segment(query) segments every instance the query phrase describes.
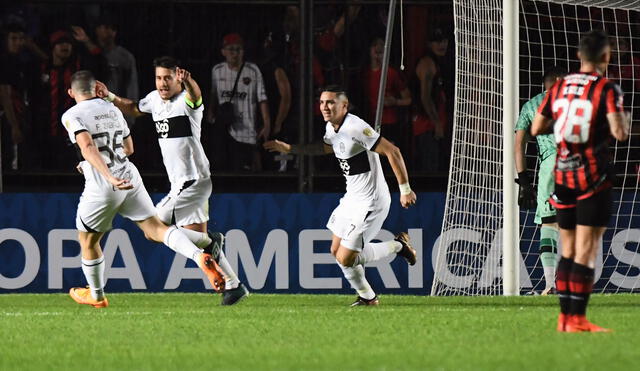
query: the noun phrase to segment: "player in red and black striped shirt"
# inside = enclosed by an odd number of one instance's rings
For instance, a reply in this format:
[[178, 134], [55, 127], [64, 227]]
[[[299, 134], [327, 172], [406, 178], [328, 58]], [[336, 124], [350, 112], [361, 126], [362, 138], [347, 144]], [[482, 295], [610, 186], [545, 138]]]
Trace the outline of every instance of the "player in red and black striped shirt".
[[612, 176], [613, 168], [611, 164], [608, 146], [611, 136], [620, 141], [628, 139], [629, 120], [623, 109], [623, 94], [618, 86], [602, 76], [610, 60], [611, 50], [609, 39], [605, 31], [593, 30], [581, 39], [578, 53], [581, 63], [580, 72], [566, 76], [551, 88], [540, 106], [532, 126], [532, 135], [547, 133], [552, 127], [557, 147], [557, 154], [555, 170], [555, 190], [550, 201], [556, 208], [562, 246], [562, 257], [558, 265], [556, 283], [561, 309], [558, 321], [558, 332], [604, 332], [608, 330], [593, 324], [586, 319], [586, 308], [593, 285], [595, 260], [601, 238], [610, 219]]

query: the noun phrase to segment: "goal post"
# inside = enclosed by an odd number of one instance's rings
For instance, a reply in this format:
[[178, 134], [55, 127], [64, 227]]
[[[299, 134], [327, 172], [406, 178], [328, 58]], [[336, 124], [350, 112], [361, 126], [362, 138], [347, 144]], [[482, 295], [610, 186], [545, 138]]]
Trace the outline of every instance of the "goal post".
[[[580, 68], [576, 53], [580, 36], [594, 28], [604, 28], [612, 37], [614, 50], [607, 77], [619, 83], [625, 92], [625, 105], [632, 115], [631, 134], [629, 141], [612, 143], [611, 149], [616, 175], [611, 223], [603, 239], [602, 248], [596, 261], [596, 281], [593, 292], [640, 292], [640, 169], [640, 124], [637, 120], [640, 106], [640, 0], [454, 0], [456, 79], [452, 136], [452, 151], [442, 230], [432, 250], [434, 273], [431, 295], [518, 295], [531, 290], [541, 291], [544, 282], [538, 249], [540, 229], [533, 221], [535, 210], [518, 210], [514, 158], [514, 127], [521, 105], [543, 91], [542, 76], [545, 70], [557, 65], [573, 72]], [[535, 142], [530, 142], [526, 149], [528, 169], [538, 170]]]
[[503, 295], [508, 296], [519, 295], [519, 274], [518, 257], [519, 249], [517, 209], [515, 208], [516, 200], [515, 174], [514, 145], [515, 140], [513, 134], [518, 113], [518, 80], [519, 69], [518, 64], [519, 60], [518, 31], [518, 3], [514, 1], [503, 1], [503, 80], [503, 97], [502, 101], [503, 109], [503, 145], [502, 149], [503, 159], [503, 203], [504, 207], [503, 222], [502, 270], [503, 274]]

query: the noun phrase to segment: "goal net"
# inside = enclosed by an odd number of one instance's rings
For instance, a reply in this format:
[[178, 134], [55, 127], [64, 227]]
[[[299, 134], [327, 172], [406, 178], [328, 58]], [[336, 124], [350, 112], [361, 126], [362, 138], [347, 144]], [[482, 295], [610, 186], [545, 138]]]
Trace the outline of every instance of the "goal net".
[[[502, 0], [454, 0], [456, 48], [456, 91], [451, 165], [442, 233], [433, 248], [434, 276], [431, 295], [502, 295], [502, 228], [510, 222], [503, 220], [503, 141]], [[519, 106], [543, 91], [542, 74], [552, 66], [560, 66], [570, 71], [578, 70], [577, 47], [581, 35], [595, 28], [605, 29], [613, 38], [613, 55], [606, 75], [620, 84], [625, 93], [625, 105], [632, 115], [631, 135], [629, 140], [611, 146], [617, 176], [611, 220], [597, 258], [595, 292], [640, 292], [640, 197], [638, 193], [638, 168], [640, 161], [640, 54], [640, 1], [522, 1], [519, 5]], [[519, 234], [520, 240], [519, 273], [520, 293], [544, 289], [543, 272], [538, 252], [539, 228], [533, 223], [535, 212], [520, 210]], [[527, 145], [527, 168], [537, 170], [537, 150], [533, 141]]]

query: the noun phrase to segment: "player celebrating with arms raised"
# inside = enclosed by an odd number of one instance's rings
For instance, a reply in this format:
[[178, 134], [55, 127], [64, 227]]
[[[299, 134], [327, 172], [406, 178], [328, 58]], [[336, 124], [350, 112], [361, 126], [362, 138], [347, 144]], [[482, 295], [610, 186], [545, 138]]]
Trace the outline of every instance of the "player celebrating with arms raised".
[[611, 215], [613, 175], [608, 146], [610, 135], [620, 141], [628, 139], [629, 119], [623, 109], [623, 94], [618, 86], [602, 76], [610, 60], [611, 50], [608, 36], [604, 31], [594, 30], [585, 35], [580, 41], [578, 56], [581, 62], [580, 72], [565, 76], [551, 88], [540, 106], [532, 126], [532, 135], [539, 135], [548, 132], [552, 126], [557, 147], [557, 156], [555, 170], [555, 190], [550, 202], [556, 207], [562, 248], [562, 256], [558, 266], [556, 283], [561, 311], [558, 320], [557, 330], [561, 332], [606, 332], [610, 331], [586, 320], [586, 309], [594, 282], [595, 259], [599, 245]]
[[201, 125], [203, 114], [202, 96], [200, 88], [189, 72], [177, 66], [177, 61], [171, 57], [165, 56], [154, 59], [156, 90], [152, 91], [138, 103], [128, 99], [115, 96], [104, 84], [98, 82], [99, 94], [112, 102], [126, 114], [135, 117], [151, 112], [155, 124], [163, 160], [171, 185], [171, 191], [155, 206], [163, 223], [177, 225], [199, 247], [212, 254], [225, 274], [226, 282], [223, 294], [222, 305], [234, 304], [247, 295], [248, 291], [240, 281], [228, 262], [222, 250], [224, 236], [220, 233], [207, 234], [208, 204], [212, 190], [209, 163], [200, 141]]
[[515, 148], [515, 162], [518, 175], [519, 192], [518, 203], [521, 208], [536, 208], [534, 223], [541, 225], [539, 247], [540, 259], [544, 272], [545, 288], [540, 295], [555, 294], [555, 273], [558, 238], [558, 227], [556, 221], [556, 212], [549, 200], [554, 188], [553, 168], [556, 160], [556, 145], [552, 134], [540, 135], [536, 137], [539, 163], [537, 195], [533, 188], [531, 181], [526, 170], [525, 149], [527, 135], [538, 108], [548, 90], [556, 81], [564, 76], [566, 72], [558, 67], [553, 67], [544, 74], [543, 80], [545, 91], [537, 95], [523, 105], [516, 125]]
[[277, 140], [266, 142], [263, 146], [270, 151], [310, 155], [318, 155], [334, 153], [346, 179], [346, 193], [330, 217], [327, 226], [333, 233], [331, 249], [346, 278], [357, 292], [359, 297], [351, 306], [372, 305], [379, 305], [379, 299], [365, 278], [364, 264], [380, 260], [392, 254], [397, 254], [405, 258], [410, 265], [414, 265], [416, 261], [416, 251], [410, 246], [408, 233], [403, 232], [397, 235], [395, 240], [376, 243], [369, 242], [375, 238], [388, 214], [391, 200], [389, 190], [382, 171], [379, 154], [387, 157], [400, 186], [400, 201], [402, 206], [407, 208], [416, 202], [416, 196], [409, 186], [408, 176], [402, 155], [397, 147], [383, 137], [364, 121], [348, 112], [349, 101], [345, 92], [335, 86], [324, 88], [320, 98], [320, 107], [323, 117], [327, 121], [324, 142], [304, 145], [291, 145]]
[[159, 220], [152, 202], [145, 188], [137, 168], [126, 158], [133, 153], [133, 142], [126, 122], [120, 111], [112, 104], [96, 97], [95, 89], [96, 82], [90, 71], [78, 71], [71, 76], [71, 89], [67, 92], [78, 103], [63, 114], [62, 121], [71, 141], [77, 146], [84, 160], [79, 166], [85, 178], [85, 187], [79, 202], [76, 219], [76, 226], [79, 232], [83, 272], [89, 284], [89, 289], [81, 288], [71, 288], [70, 295], [76, 302], [100, 308], [108, 306], [108, 301], [104, 294], [104, 259], [99, 243], [104, 233], [111, 229], [113, 219], [116, 213], [132, 220], [144, 231], [146, 237], [152, 241], [163, 242], [172, 249], [196, 261], [206, 274], [214, 288], [223, 285], [224, 279], [216, 269], [216, 265], [211, 255], [203, 252], [197, 247], [175, 226], [168, 227]]

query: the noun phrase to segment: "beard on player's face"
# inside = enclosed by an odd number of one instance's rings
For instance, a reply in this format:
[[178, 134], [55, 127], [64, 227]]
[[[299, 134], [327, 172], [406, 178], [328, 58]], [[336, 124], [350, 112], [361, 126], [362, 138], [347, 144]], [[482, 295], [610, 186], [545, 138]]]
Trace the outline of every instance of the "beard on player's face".
[[168, 99], [181, 92], [181, 83], [176, 80], [175, 72], [165, 68], [158, 67], [156, 70], [156, 88], [159, 94], [162, 99]]

